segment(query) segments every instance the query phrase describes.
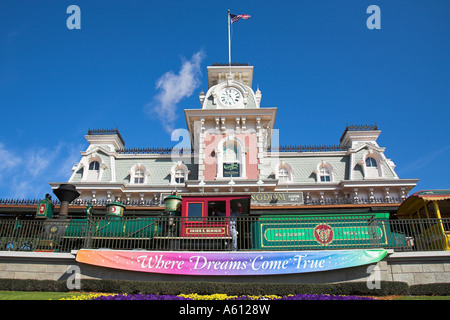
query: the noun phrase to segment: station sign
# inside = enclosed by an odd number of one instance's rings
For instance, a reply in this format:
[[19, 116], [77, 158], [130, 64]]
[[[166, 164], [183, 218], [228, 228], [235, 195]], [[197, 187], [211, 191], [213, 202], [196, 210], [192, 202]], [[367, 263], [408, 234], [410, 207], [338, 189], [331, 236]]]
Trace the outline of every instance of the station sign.
[[[254, 192], [250, 193], [251, 199], [251, 204], [254, 205], [265, 206], [288, 205], [300, 205], [304, 204], [303, 192]], [[169, 195], [168, 193], [161, 193], [161, 201]], [[179, 196], [183, 197], [183, 193], [178, 193]], [[161, 202], [161, 206], [165, 203]]]
[[251, 201], [252, 205], [284, 205], [288, 204], [293, 205], [300, 205], [304, 203], [303, 198], [303, 192], [260, 192], [258, 193], [251, 193]]

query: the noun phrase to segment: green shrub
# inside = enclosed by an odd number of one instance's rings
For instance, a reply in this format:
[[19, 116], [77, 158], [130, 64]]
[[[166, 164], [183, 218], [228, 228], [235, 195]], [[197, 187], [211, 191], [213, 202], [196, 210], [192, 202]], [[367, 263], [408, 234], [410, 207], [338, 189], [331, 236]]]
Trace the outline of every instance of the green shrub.
[[[233, 283], [211, 282], [159, 281], [155, 282], [145, 281], [104, 280], [85, 279], [81, 281], [81, 290], [88, 292], [121, 293], [135, 294], [134, 293], [165, 295], [172, 295], [196, 293], [203, 295], [217, 293], [231, 295], [278, 295], [283, 296], [291, 294], [321, 294], [375, 296], [415, 294], [413, 295], [447, 295], [450, 291], [450, 284], [418, 285], [409, 287], [407, 283], [382, 281], [379, 289], [368, 289], [366, 282], [353, 282], [329, 284], [268, 283]], [[69, 291], [65, 281], [0, 279], [0, 290], [21, 291], [41, 291], [64, 292]]]
[[426, 284], [412, 285], [410, 287], [410, 294], [413, 295], [419, 296], [420, 295], [430, 295], [430, 296], [434, 295], [443, 296], [450, 295], [450, 283], [434, 283], [430, 284]]

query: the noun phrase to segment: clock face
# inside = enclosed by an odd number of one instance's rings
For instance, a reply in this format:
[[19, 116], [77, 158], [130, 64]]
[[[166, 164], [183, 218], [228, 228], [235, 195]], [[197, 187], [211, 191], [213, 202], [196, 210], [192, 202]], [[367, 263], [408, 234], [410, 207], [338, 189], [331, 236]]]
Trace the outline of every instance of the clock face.
[[241, 99], [241, 94], [237, 89], [233, 88], [226, 88], [220, 92], [220, 101], [222, 105], [227, 106], [233, 106], [237, 104]]

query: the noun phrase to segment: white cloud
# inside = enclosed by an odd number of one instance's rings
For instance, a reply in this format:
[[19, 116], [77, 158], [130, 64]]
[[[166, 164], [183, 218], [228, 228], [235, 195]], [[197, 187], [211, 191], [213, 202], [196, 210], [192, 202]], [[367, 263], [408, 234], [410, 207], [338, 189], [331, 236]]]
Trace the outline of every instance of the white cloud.
[[82, 146], [69, 143], [62, 142], [54, 147], [48, 148], [41, 147], [21, 150], [20, 156], [17, 152], [9, 150], [0, 142], [0, 198], [42, 198], [47, 193], [51, 193], [50, 182], [66, 182], [70, 178], [72, 166], [81, 158], [80, 153]]
[[184, 60], [178, 74], [176, 74], [171, 71], [167, 72], [159, 78], [156, 84], [156, 88], [158, 92], [153, 101], [146, 105], [146, 109], [150, 116], [156, 115], [161, 122], [165, 130], [170, 134], [174, 129], [174, 123], [177, 118], [177, 105], [183, 98], [190, 97], [195, 89], [199, 87], [200, 83], [201, 67], [201, 63], [204, 57], [204, 52], [201, 50], [195, 53], [190, 60]]
[[13, 153], [6, 149], [3, 143], [0, 143], [0, 179], [1, 177], [1, 173], [3, 173], [8, 170], [9, 170], [18, 165], [21, 161], [22, 160], [13, 154]]

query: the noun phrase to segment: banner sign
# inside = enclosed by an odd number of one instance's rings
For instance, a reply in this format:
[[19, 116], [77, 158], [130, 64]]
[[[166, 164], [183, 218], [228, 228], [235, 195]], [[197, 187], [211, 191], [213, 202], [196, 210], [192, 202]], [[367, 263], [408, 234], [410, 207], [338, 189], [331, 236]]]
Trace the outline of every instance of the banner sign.
[[223, 166], [223, 177], [239, 177], [240, 175], [240, 167], [238, 163], [224, 163]]
[[285, 251], [281, 252], [269, 251], [241, 252], [171, 252], [108, 250], [93, 250], [83, 249], [78, 251], [76, 261], [83, 263], [104, 267], [133, 271], [170, 274], [183, 275], [225, 276], [268, 275], [302, 273], [324, 271], [346, 268], [375, 263], [383, 259], [388, 252], [382, 249], [366, 250], [331, 250], [309, 251]]
[[304, 203], [303, 196], [303, 192], [260, 192], [258, 193], [251, 193], [251, 198], [252, 204], [257, 205], [264, 205], [285, 204], [300, 205]]
[[[304, 201], [303, 192], [253, 192], [255, 193], [250, 193], [252, 205], [264, 206], [283, 205], [303, 205]], [[172, 194], [169, 193], [160, 193], [160, 205], [164, 205], [164, 199]], [[179, 196], [183, 197], [186, 194], [178, 193]], [[238, 177], [238, 174], [233, 174], [233, 177]], [[235, 169], [239, 171], [239, 168]], [[225, 176], [225, 170], [224, 172], [224, 178]]]

